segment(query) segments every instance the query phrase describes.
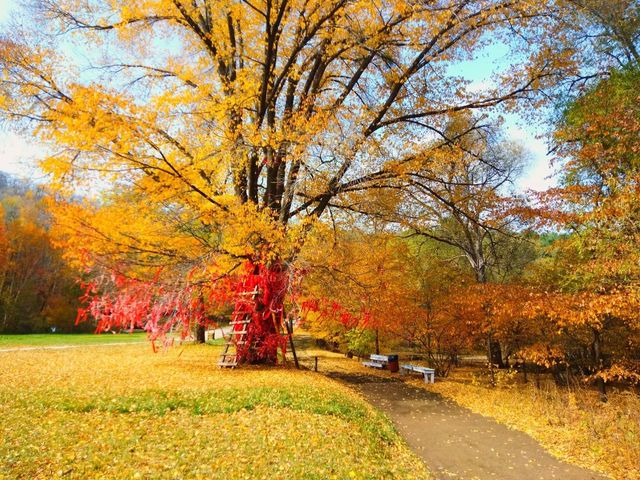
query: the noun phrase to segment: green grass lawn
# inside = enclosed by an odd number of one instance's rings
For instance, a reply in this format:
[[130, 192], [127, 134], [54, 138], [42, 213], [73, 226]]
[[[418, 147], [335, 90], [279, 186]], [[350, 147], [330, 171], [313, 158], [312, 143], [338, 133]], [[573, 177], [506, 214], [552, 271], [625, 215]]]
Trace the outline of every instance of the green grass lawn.
[[424, 466], [399, 437], [389, 420], [350, 389], [319, 374], [280, 367], [247, 367], [234, 370], [222, 370], [216, 367], [220, 346], [184, 345], [153, 353], [148, 345], [129, 345], [106, 348], [83, 348], [63, 350], [32, 350], [0, 353], [0, 478], [67, 479], [117, 478], [246, 479], [429, 479]]
[[[57, 346], [96, 345], [116, 343], [143, 342], [147, 340], [147, 336], [145, 332], [125, 333], [115, 334], [108, 333], [96, 334], [27, 334], [16, 334], [0, 335], [0, 349], [7, 348], [51, 346]], [[215, 340], [208, 340], [206, 344], [213, 345], [222, 345], [225, 339], [219, 338]]]
[[0, 335], [0, 349], [4, 348], [21, 347], [73, 345], [90, 345], [110, 343], [139, 342], [146, 340], [146, 333], [125, 333], [115, 334], [108, 333], [98, 334], [87, 333], [85, 334], [32, 334]]

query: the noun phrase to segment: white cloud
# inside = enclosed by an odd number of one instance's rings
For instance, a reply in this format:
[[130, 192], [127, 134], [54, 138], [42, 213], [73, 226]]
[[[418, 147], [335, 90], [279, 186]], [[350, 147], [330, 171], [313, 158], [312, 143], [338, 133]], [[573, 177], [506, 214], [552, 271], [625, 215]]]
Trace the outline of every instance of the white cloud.
[[0, 24], [1, 24], [9, 19], [11, 13], [15, 8], [17, 3], [13, 0], [0, 0]]
[[552, 176], [554, 172], [551, 162], [551, 156], [547, 154], [548, 148], [544, 140], [537, 137], [531, 132], [517, 126], [509, 126], [506, 130], [508, 138], [523, 145], [526, 151], [531, 155], [531, 159], [522, 176], [516, 183], [517, 188], [522, 191], [532, 190], [536, 191], [540, 191], [548, 189], [556, 184], [555, 180]]
[[471, 93], [480, 93], [492, 90], [497, 87], [495, 80], [491, 79], [483, 79], [481, 80], [475, 80], [470, 83], [467, 87], [467, 91]]
[[0, 170], [22, 178], [28, 178], [34, 180], [43, 177], [37, 167], [37, 160], [44, 156], [45, 150], [42, 146], [30, 141], [25, 137], [14, 133], [6, 132], [0, 132]]

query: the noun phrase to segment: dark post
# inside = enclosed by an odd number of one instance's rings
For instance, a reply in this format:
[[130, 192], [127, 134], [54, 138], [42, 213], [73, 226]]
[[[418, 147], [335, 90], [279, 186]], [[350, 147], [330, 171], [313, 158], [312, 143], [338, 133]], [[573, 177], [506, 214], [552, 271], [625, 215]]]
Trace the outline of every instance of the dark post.
[[315, 360], [314, 365], [314, 371], [317, 372], [318, 370], [318, 356], [315, 356], [314, 359]]
[[290, 342], [292, 353], [294, 360], [295, 367], [298, 369], [300, 368], [295, 347], [293, 340], [293, 328], [291, 322], [293, 321], [286, 321], [286, 319], [284, 323], [285, 323]]

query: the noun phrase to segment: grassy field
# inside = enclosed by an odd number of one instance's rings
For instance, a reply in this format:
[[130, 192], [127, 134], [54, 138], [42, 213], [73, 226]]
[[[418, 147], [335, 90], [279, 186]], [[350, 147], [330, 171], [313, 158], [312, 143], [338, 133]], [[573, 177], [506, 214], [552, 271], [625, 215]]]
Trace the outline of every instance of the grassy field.
[[503, 372], [499, 372], [499, 384], [497, 388], [489, 388], [486, 375], [481, 377], [478, 369], [463, 368], [455, 371], [450, 378], [428, 385], [414, 379], [415, 385], [437, 392], [478, 413], [495, 418], [500, 422], [527, 433], [537, 440], [547, 449], [558, 457], [588, 468], [599, 470], [618, 480], [640, 480], [640, 396], [631, 392], [610, 392], [608, 403], [601, 403], [596, 392], [582, 388], [570, 390], [558, 388], [551, 382], [544, 383], [540, 389], [531, 384], [523, 384], [521, 376]]
[[[117, 343], [136, 343], [147, 342], [147, 335], [145, 332], [125, 333], [113, 334], [109, 333], [97, 334], [90, 333], [84, 334], [48, 334], [0, 335], [0, 349], [28, 347], [41, 347], [64, 346], [101, 345]], [[208, 345], [223, 345], [224, 339], [220, 338], [215, 340], [208, 340]]]
[[141, 342], [146, 341], [146, 333], [137, 333], [132, 333], [110, 334], [111, 333], [97, 334], [88, 333], [84, 334], [50, 334], [0, 335], [0, 348], [52, 346], [67, 345], [90, 345], [110, 343]]
[[346, 479], [429, 478], [424, 466], [398, 437], [389, 421], [349, 389], [318, 374], [281, 368], [256, 368], [222, 371], [215, 367], [219, 347], [188, 345], [153, 354], [148, 344], [97, 348], [0, 352], [0, 478], [103, 478]]

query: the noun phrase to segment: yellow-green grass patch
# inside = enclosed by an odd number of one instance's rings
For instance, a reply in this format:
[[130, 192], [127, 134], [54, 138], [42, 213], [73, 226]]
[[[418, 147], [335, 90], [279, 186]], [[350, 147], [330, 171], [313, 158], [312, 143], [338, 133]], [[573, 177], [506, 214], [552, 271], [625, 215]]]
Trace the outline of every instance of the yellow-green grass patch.
[[426, 469], [399, 438], [389, 421], [351, 390], [318, 374], [278, 368], [252, 368], [220, 371], [215, 365], [220, 348], [209, 346], [185, 346], [154, 354], [147, 344], [104, 348], [87, 348], [57, 351], [12, 352], [0, 354], [0, 477], [15, 478], [223, 478], [427, 478]]

